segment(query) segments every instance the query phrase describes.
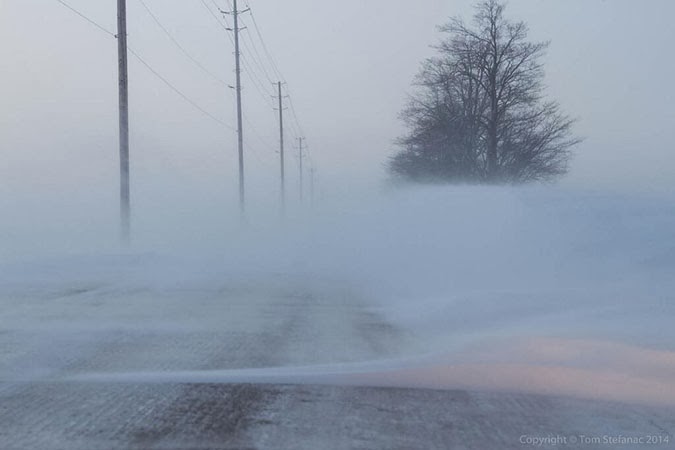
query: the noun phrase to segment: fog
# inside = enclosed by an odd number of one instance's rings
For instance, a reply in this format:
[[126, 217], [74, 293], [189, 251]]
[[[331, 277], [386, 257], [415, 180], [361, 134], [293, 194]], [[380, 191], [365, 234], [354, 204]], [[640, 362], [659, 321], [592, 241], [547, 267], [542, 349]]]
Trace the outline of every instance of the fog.
[[[122, 379], [127, 380], [313, 382], [447, 388], [464, 387], [515, 390], [674, 405], [675, 337], [673, 333], [675, 252], [673, 91], [667, 88], [675, 73], [669, 54], [674, 41], [673, 2], [599, 1], [510, 1], [507, 16], [528, 21], [533, 39], [552, 41], [546, 64], [549, 94], [578, 120], [576, 131], [586, 139], [577, 147], [569, 176], [558, 184], [521, 187], [397, 186], [388, 182], [384, 166], [403, 130], [397, 116], [420, 64], [439, 37], [435, 27], [454, 15], [470, 16], [470, 1], [433, 1], [410, 3], [396, 1], [288, 2], [252, 1], [252, 7], [285, 79], [299, 118], [288, 125], [288, 183], [286, 211], [280, 207], [276, 114], [245, 78], [247, 208], [244, 218], [238, 212], [235, 132], [206, 118], [131, 59], [132, 240], [128, 247], [120, 243], [119, 227], [115, 40], [53, 1], [3, 0], [0, 26], [3, 60], [0, 89], [0, 211], [0, 327], [17, 342], [0, 366], [2, 379]], [[254, 329], [264, 321], [249, 309], [290, 292], [340, 304], [354, 300], [409, 338], [404, 345], [374, 356], [350, 341], [332, 353], [310, 350], [311, 335], [301, 336], [285, 359], [264, 361], [255, 367], [208, 367], [189, 349], [146, 349], [141, 358], [70, 367], [71, 358], [109, 340], [152, 334]], [[228, 87], [207, 78], [176, 52], [138, 3], [130, 0], [130, 44], [191, 98], [227, 124], [234, 124], [234, 103]], [[229, 84], [232, 78], [231, 43], [199, 2], [146, 1], [188, 48]], [[317, 176], [312, 193], [308, 175], [301, 202], [294, 139], [305, 133]], [[72, 0], [71, 4], [114, 31], [115, 6]], [[321, 324], [332, 321], [329, 311], [316, 315]]]
[[[269, 299], [281, 309], [286, 295], [307, 295], [329, 308], [312, 321], [336, 320], [330, 306], [357, 301], [412, 339], [378, 358], [367, 357], [356, 342], [339, 351], [315, 354], [309, 335], [296, 343], [289, 358], [260, 370], [217, 368], [201, 372], [194, 351], [154, 344], [151, 357], [93, 363], [89, 370], [66, 371], [79, 380], [273, 382], [347, 383], [444, 388], [464, 387], [514, 390], [671, 405], [675, 349], [671, 321], [674, 306], [672, 273], [675, 263], [673, 212], [663, 207], [672, 197], [607, 194], [554, 187], [507, 188], [466, 186], [391, 189], [357, 199], [344, 199], [289, 213], [282, 222], [272, 205], [257, 224], [241, 224], [238, 219], [191, 204], [191, 209], [166, 212], [162, 219], [136, 224], [132, 247], [122, 250], [99, 244], [95, 222], [69, 230], [57, 225], [43, 225], [51, 239], [33, 234], [42, 251], [30, 254], [17, 250], [28, 247], [25, 228], [3, 247], [17, 249], [2, 265], [3, 330], [34, 337], [48, 334], [52, 343], [67, 342], [70, 351], [82, 355], [96, 342], [136, 335], [232, 332], [255, 329], [261, 325], [254, 308]], [[61, 363], [33, 353], [31, 359], [5, 367], [5, 377], [57, 373]], [[193, 217], [210, 218], [208, 222], [195, 222]]]
[[[353, 1], [334, 3], [297, 0], [282, 2], [257, 0], [250, 2], [268, 47], [287, 83], [322, 184], [328, 188], [353, 182], [371, 187], [384, 177], [383, 162], [394, 152], [392, 141], [403, 133], [398, 115], [421, 61], [434, 53], [430, 47], [440, 39], [436, 27], [452, 16], [471, 17], [471, 0], [427, 1], [411, 5], [401, 1]], [[556, 1], [512, 0], [506, 16], [528, 22], [531, 39], [552, 41], [545, 61], [549, 96], [559, 101], [566, 112], [579, 119], [575, 132], [586, 140], [578, 149], [566, 184], [628, 190], [672, 189], [673, 97], [669, 84], [675, 69], [668, 57], [675, 33], [669, 23], [674, 7], [668, 0], [651, 1], [648, 7], [637, 1]], [[4, 60], [2, 68], [0, 136], [3, 155], [2, 190], [12, 194], [61, 191], [65, 196], [82, 186], [100, 189], [99, 194], [115, 191], [117, 152], [116, 41], [53, 0], [3, 0], [0, 30]], [[160, 190], [196, 187], [227, 198], [236, 192], [236, 136], [193, 109], [132, 57], [130, 61], [131, 148], [135, 200], [146, 200], [142, 186], [151, 182]], [[161, 74], [202, 107], [231, 126], [235, 124], [234, 103], [230, 90], [194, 66], [159, 29], [138, 1], [129, 1], [129, 45]], [[147, 1], [149, 7], [189, 53], [226, 84], [234, 84], [232, 46], [226, 34], [198, 0], [178, 3]], [[277, 118], [271, 106], [272, 85], [264, 99], [244, 68], [244, 82], [246, 153], [250, 191], [276, 190]], [[115, 31], [115, 4], [72, 1], [74, 6], [109, 30]], [[288, 145], [290, 155], [297, 132], [289, 122]], [[96, 202], [114, 207], [113, 199], [99, 197]], [[289, 158], [290, 179], [298, 161]], [[243, 49], [245, 59], [253, 52]]]

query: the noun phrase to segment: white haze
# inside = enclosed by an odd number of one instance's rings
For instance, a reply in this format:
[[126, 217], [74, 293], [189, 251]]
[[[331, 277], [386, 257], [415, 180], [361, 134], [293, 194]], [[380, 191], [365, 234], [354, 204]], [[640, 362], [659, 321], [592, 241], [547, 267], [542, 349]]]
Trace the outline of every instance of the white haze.
[[[421, 61], [432, 54], [438, 26], [454, 15], [470, 18], [472, 1], [347, 0], [339, 2], [250, 0], [269, 47], [286, 78], [318, 172], [312, 201], [306, 176], [304, 204], [298, 200], [298, 164], [290, 122], [287, 127], [288, 202], [285, 220], [280, 220], [276, 116], [244, 73], [247, 215], [243, 223], [238, 214], [236, 133], [206, 118], [160, 82], [134, 58], [130, 59], [132, 243], [128, 249], [119, 245], [118, 198], [116, 41], [53, 0], [0, 0], [0, 100], [0, 355], [0, 378], [20, 380], [55, 377], [71, 355], [83, 355], [109, 338], [166, 330], [256, 329], [257, 319], [243, 305], [241, 320], [230, 312], [229, 305], [277, 301], [280, 292], [308, 292], [329, 302], [355, 298], [409, 335], [411, 344], [400, 348], [394, 360], [370, 361], [347, 341], [341, 354], [316, 355], [301, 348], [280, 367], [243, 371], [193, 372], [200, 364], [188, 349], [117, 367], [96, 367], [102, 376], [142, 379], [299, 381], [509, 389], [675, 404], [675, 334], [672, 324], [675, 302], [674, 120], [673, 18], [675, 2], [624, 0], [510, 0], [506, 16], [528, 22], [533, 40], [552, 40], [545, 62], [548, 93], [578, 120], [575, 130], [584, 139], [561, 186], [510, 188], [457, 186], [391, 189], [383, 182], [385, 163], [403, 129], [398, 117]], [[212, 82], [174, 47], [137, 1], [129, 2], [129, 44], [185, 94], [227, 124], [234, 124], [231, 45], [224, 31], [198, 2], [145, 1], [186, 49], [227, 83]], [[115, 29], [115, 2], [68, 1], [110, 31]]]
[[[134, 242], [127, 251], [116, 248], [114, 220], [89, 208], [54, 211], [47, 206], [3, 222], [2, 247], [5, 251], [0, 274], [4, 329], [31, 334], [31, 330], [70, 336], [68, 343], [87, 342], [91, 332], [126, 330], [148, 333], [153, 330], [216, 329], [231, 326], [229, 310], [206, 305], [197, 299], [239, 291], [242, 299], [277, 295], [280, 290], [310, 291], [326, 298], [359, 297], [373, 311], [413, 336], [414, 346], [399, 349], [398, 362], [344, 366], [340, 363], [359, 361], [359, 349], [313, 362], [339, 364], [307, 369], [313, 359], [301, 359], [303, 368], [252, 372], [157, 372], [153, 365], [127, 368], [148, 373], [141, 379], [302, 381], [337, 382], [415, 386], [500, 388], [671, 404], [675, 401], [669, 394], [675, 368], [675, 336], [671, 324], [675, 308], [673, 277], [675, 266], [675, 212], [663, 206], [673, 202], [671, 197], [608, 194], [550, 187], [508, 188], [466, 187], [391, 188], [356, 199], [339, 196], [300, 208], [292, 203], [285, 220], [280, 220], [276, 202], [255, 208], [243, 226], [233, 206], [218, 208], [212, 198], [195, 195], [192, 201], [174, 195], [172, 206], [149, 208], [134, 225]], [[31, 370], [49, 374], [54, 362], [37, 359], [30, 364]], [[80, 301], [59, 300], [66, 292], [85, 292]], [[256, 319], [245, 315], [235, 327], [254, 326]], [[628, 361], [637, 361], [642, 371], [636, 375]]]
[[[471, 17], [473, 0], [428, 0], [411, 3], [403, 0], [345, 0], [340, 2], [249, 0], [270, 49], [286, 79], [323, 184], [382, 179], [383, 163], [393, 150], [392, 141], [404, 131], [398, 117], [421, 61], [434, 53], [431, 47], [440, 37], [436, 27], [452, 16]], [[552, 41], [545, 62], [547, 93], [578, 121], [575, 130], [585, 140], [578, 148], [566, 185], [629, 191], [657, 189], [673, 191], [674, 95], [669, 83], [675, 78], [675, 63], [668, 57], [675, 42], [675, 28], [671, 26], [675, 5], [671, 0], [651, 0], [648, 5], [636, 0], [510, 0], [506, 16], [528, 22], [532, 41]], [[74, 189], [99, 188], [109, 195], [96, 201], [114, 203], [117, 171], [117, 118], [116, 41], [53, 0], [3, 0], [0, 4], [0, 48], [3, 55], [0, 90], [0, 147], [2, 154], [0, 190], [10, 193], [60, 192], [69, 197]], [[141, 183], [147, 183], [147, 172], [163, 175], [175, 184], [195, 186], [208, 179], [211, 188], [202, 191], [236, 195], [236, 135], [196, 111], [132, 57], [130, 61], [131, 148], [136, 200], [144, 200]], [[209, 112], [230, 125], [236, 124], [231, 90], [206, 75], [177, 49], [136, 0], [129, 2], [129, 44], [175, 86]], [[149, 0], [145, 2], [189, 53], [228, 84], [233, 84], [232, 46], [224, 30], [211, 17], [199, 0], [179, 2]], [[246, 158], [250, 189], [274, 190], [277, 184], [260, 185], [276, 178], [277, 116], [269, 107], [272, 85], [263, 99], [245, 70], [244, 91]], [[115, 31], [115, 3], [74, 0], [70, 3], [109, 30]], [[289, 177], [297, 181], [293, 134], [288, 120]]]

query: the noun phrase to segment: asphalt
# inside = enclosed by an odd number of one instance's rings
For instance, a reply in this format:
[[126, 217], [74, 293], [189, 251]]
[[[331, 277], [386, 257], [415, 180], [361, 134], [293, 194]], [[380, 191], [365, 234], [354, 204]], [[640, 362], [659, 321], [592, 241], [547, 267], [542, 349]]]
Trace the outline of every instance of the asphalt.
[[281, 286], [247, 286], [213, 292], [187, 291], [166, 293], [143, 290], [121, 293], [95, 287], [34, 296], [7, 312], [0, 335], [0, 449], [376, 449], [675, 448], [675, 409], [517, 393], [311, 384], [173, 382], [150, 376], [129, 377], [126, 381], [96, 380], [76, 381], [87, 374], [150, 373], [287, 368], [350, 363], [395, 358], [418, 346], [412, 333], [395, 327], [348, 290]]

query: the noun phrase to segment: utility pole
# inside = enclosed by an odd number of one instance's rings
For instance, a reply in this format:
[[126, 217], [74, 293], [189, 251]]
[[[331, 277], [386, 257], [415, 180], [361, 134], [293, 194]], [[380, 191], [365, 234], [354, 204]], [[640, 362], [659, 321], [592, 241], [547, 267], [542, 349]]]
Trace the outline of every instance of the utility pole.
[[235, 49], [236, 90], [237, 104], [238, 143], [239, 171], [240, 210], [242, 216], [245, 212], [245, 195], [244, 172], [243, 128], [242, 111], [241, 86], [240, 52], [239, 43], [239, 13], [237, 7], [237, 0], [233, 0], [234, 31]]
[[302, 204], [303, 198], [303, 140], [306, 138], [300, 137], [298, 138], [299, 144], [299, 170], [300, 192], [300, 201]]
[[122, 241], [127, 245], [130, 241], [130, 180], [129, 157], [129, 119], [128, 96], [128, 70], [127, 47], [126, 4], [126, 0], [118, 0], [118, 29], [117, 38], [118, 42], [119, 82], [119, 142], [120, 164], [120, 217], [121, 235]]
[[240, 211], [243, 218], [245, 211], [245, 194], [244, 171], [244, 150], [243, 125], [241, 77], [240, 52], [239, 33], [243, 28], [239, 28], [239, 15], [249, 11], [250, 7], [240, 12], [238, 9], [238, 4], [237, 0], [233, 0], [233, 11], [221, 11], [223, 14], [232, 14], [234, 22], [234, 29], [228, 29], [234, 33], [235, 52], [236, 92], [237, 114], [238, 150], [239, 164], [239, 183]]
[[279, 122], [280, 144], [280, 171], [281, 193], [281, 206], [282, 214], [286, 213], [285, 212], [285, 202], [286, 198], [285, 189], [285, 172], [284, 141], [283, 118], [283, 109], [282, 82], [277, 82], [278, 88], [279, 112]]

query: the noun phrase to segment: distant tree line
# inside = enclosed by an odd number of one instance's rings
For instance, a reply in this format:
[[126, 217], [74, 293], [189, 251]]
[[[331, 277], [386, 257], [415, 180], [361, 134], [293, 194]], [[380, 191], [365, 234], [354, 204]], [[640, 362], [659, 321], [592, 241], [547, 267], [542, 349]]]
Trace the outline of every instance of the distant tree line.
[[562, 112], [557, 102], [544, 99], [543, 86], [544, 70], [541, 62], [549, 43], [532, 43], [527, 41], [528, 28], [524, 22], [509, 22], [504, 17], [504, 5], [496, 0], [487, 0], [477, 3], [473, 26], [468, 26], [457, 17], [439, 29], [447, 36], [436, 47], [438, 54], [424, 62], [415, 82], [416, 89], [401, 115], [408, 131], [398, 142], [399, 152], [389, 160], [388, 169], [395, 177], [410, 181], [429, 182], [518, 183], [553, 179], [567, 172], [571, 148], [580, 141], [572, 135], [573, 120]]

